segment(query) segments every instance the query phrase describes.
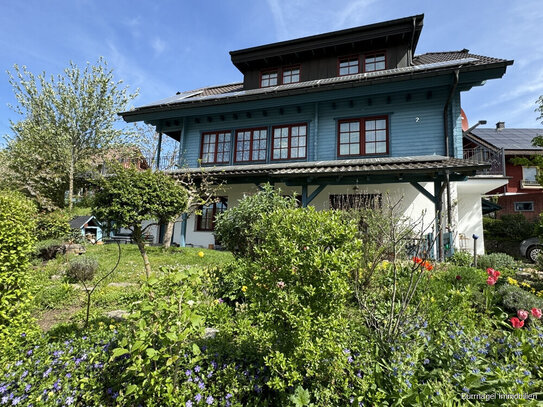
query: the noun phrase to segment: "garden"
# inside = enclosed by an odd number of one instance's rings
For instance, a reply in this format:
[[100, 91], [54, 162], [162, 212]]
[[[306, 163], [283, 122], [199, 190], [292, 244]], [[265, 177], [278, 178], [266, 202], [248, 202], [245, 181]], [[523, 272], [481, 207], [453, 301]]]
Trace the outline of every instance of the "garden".
[[84, 255], [64, 254], [45, 263], [36, 257], [36, 249], [49, 243], [36, 241], [35, 220], [43, 221], [28, 200], [15, 194], [0, 193], [0, 338], [3, 344], [0, 356], [0, 405], [51, 406], [373, 406], [540, 405], [543, 395], [543, 282], [538, 272], [504, 254], [480, 255], [475, 268], [471, 254], [458, 252], [445, 263], [433, 262], [420, 242], [421, 225], [397, 215], [394, 203], [385, 203], [382, 210], [324, 211], [298, 207], [295, 199], [268, 187], [244, 199], [218, 217], [215, 234], [226, 251], [189, 248], [140, 247], [136, 245], [86, 245]]

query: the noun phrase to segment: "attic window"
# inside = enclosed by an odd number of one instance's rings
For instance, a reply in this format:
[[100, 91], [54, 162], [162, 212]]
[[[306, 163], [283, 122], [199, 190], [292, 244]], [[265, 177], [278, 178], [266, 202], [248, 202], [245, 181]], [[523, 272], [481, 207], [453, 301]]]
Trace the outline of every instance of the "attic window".
[[272, 71], [261, 72], [261, 87], [266, 87], [277, 86], [278, 82], [278, 73], [277, 69]]
[[355, 74], [359, 73], [359, 60], [358, 56], [349, 56], [347, 57], [343, 57], [339, 59], [339, 68], [338, 66], [339, 76]]
[[372, 54], [365, 54], [364, 65], [364, 72], [371, 72], [378, 71], [387, 69], [386, 68], [385, 55], [386, 54], [383, 52]]
[[300, 81], [300, 68], [301, 67], [298, 66], [294, 67], [283, 68], [282, 82], [283, 84], [296, 83]]

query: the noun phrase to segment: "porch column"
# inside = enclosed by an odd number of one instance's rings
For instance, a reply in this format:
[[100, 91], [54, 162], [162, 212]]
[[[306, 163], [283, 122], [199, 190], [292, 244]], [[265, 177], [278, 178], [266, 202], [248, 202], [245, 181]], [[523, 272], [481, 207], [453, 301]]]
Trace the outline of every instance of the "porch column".
[[156, 169], [159, 170], [160, 168], [161, 151], [162, 137], [162, 133], [160, 130], [159, 134], [157, 150], [157, 154], [156, 161], [157, 159], [156, 165]]
[[186, 240], [187, 220], [188, 216], [186, 213], [182, 215], [181, 233], [180, 242], [180, 247], [186, 247]]

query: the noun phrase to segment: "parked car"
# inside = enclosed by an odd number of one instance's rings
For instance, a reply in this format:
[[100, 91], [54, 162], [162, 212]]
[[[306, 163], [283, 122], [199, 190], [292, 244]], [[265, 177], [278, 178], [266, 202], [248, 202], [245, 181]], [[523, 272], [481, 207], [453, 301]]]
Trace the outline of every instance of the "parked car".
[[520, 251], [522, 256], [535, 263], [539, 255], [543, 253], [543, 243], [538, 237], [534, 237], [525, 240], [521, 242], [520, 247]]

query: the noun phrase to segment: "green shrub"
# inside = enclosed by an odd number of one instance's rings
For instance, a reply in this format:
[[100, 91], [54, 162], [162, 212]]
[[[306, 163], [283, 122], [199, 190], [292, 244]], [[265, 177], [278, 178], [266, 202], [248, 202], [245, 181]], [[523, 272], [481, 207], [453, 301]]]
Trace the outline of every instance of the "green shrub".
[[526, 219], [523, 214], [516, 214], [514, 215], [505, 215], [498, 219], [483, 217], [483, 223], [485, 239], [487, 238], [495, 240], [510, 240], [521, 241], [536, 235], [537, 227], [537, 223]]
[[529, 310], [534, 307], [537, 308], [543, 308], [543, 298], [538, 297], [531, 293], [526, 291], [519, 287], [507, 284], [505, 284], [498, 289], [498, 293], [502, 299], [501, 301], [504, 309], [512, 313], [516, 313], [519, 309]]
[[34, 237], [34, 221], [35, 207], [30, 201], [18, 194], [11, 192], [0, 192], [0, 335], [0, 341], [4, 346], [20, 333], [24, 332], [29, 326], [29, 306], [30, 300], [28, 286], [28, 275], [30, 255], [33, 251]]
[[98, 268], [98, 262], [94, 259], [89, 258], [85, 257], [78, 257], [71, 261], [70, 262], [66, 271], [66, 275], [71, 281], [78, 282], [84, 282], [89, 281], [93, 279]]
[[451, 263], [458, 266], [467, 267], [471, 266], [473, 263], [473, 256], [470, 252], [464, 251], [457, 251], [447, 260]]
[[216, 223], [215, 234], [217, 241], [228, 250], [239, 256], [251, 255], [251, 248], [257, 244], [259, 237], [255, 230], [254, 225], [266, 214], [271, 212], [276, 209], [284, 208], [288, 208], [292, 209], [296, 207], [296, 200], [292, 197], [283, 197], [280, 190], [274, 190], [271, 185], [266, 184], [261, 191], [253, 195], [246, 196], [244, 199], [240, 200], [238, 206], [229, 209], [221, 214], [218, 215]]
[[512, 269], [517, 267], [517, 263], [514, 258], [504, 253], [492, 253], [490, 254], [478, 256], [477, 262], [477, 266], [485, 271], [488, 268], [492, 268], [501, 271], [507, 269]]
[[249, 312], [254, 318], [255, 330], [265, 354], [265, 362], [272, 372], [268, 383], [271, 389], [283, 392], [291, 386], [301, 385], [320, 397], [320, 405], [336, 405], [347, 402], [345, 392], [339, 391], [345, 383], [342, 373], [348, 364], [347, 357], [343, 352], [347, 338], [347, 320], [342, 316], [349, 293], [348, 278], [358, 261], [357, 230], [355, 222], [345, 222], [342, 214], [337, 211], [317, 211], [313, 208], [301, 209], [280, 208], [272, 212], [261, 215], [261, 219], [253, 224], [253, 236], [258, 236], [258, 244], [253, 241], [249, 243], [248, 252], [252, 253], [251, 257], [237, 259], [237, 266], [243, 282], [242, 290], [249, 305]]
[[71, 235], [71, 228], [69, 224], [70, 217], [65, 211], [57, 211], [46, 213], [41, 213], [37, 216], [36, 225], [36, 236], [38, 241], [53, 239], [58, 239], [62, 240]]

